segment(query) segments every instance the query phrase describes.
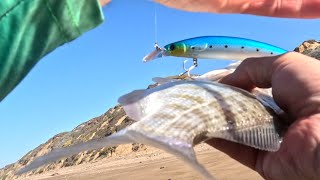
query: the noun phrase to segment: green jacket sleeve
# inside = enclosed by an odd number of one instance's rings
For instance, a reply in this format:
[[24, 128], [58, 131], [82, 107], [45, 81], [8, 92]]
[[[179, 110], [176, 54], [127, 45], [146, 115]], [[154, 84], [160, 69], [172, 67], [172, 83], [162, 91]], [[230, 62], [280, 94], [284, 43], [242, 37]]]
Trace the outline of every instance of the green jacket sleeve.
[[59, 46], [76, 38], [85, 32], [95, 27], [103, 22], [103, 15], [98, 0], [1, 0], [0, 3], [0, 101], [2, 101], [7, 94], [15, 88], [18, 84], [41, 58]]

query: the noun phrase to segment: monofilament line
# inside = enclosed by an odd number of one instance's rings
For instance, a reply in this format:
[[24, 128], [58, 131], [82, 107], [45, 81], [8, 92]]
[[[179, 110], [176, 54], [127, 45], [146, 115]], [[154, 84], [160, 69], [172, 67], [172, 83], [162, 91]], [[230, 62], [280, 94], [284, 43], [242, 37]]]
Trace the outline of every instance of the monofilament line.
[[157, 5], [158, 4], [154, 3], [154, 31], [155, 41], [155, 45], [159, 44], [158, 43], [158, 41], [157, 32], [158, 34], [157, 30], [158, 26], [157, 25]]

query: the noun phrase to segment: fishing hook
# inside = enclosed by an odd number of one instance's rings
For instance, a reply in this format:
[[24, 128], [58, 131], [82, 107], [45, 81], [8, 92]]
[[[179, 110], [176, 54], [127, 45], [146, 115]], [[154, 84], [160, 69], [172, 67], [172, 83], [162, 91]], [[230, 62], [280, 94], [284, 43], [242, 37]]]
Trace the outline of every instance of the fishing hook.
[[188, 61], [188, 59], [183, 62], [183, 66], [184, 72], [179, 74], [179, 76], [181, 76], [187, 73], [188, 77], [192, 78], [191, 77], [191, 76], [190, 72], [199, 65], [198, 64], [197, 58], [193, 58], [193, 65], [191, 67], [187, 68], [186, 69], [186, 64]]

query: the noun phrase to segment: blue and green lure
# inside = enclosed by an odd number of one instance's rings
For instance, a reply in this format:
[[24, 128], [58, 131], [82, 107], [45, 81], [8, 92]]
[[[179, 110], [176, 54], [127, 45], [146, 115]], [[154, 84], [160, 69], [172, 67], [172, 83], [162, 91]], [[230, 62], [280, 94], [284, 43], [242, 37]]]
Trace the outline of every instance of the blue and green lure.
[[234, 60], [243, 60], [250, 57], [258, 57], [278, 55], [288, 52], [288, 51], [278, 47], [265, 43], [253, 40], [235, 37], [219, 36], [205, 36], [201, 37], [197, 37], [184, 40], [168, 44], [162, 48], [156, 45], [156, 50], [145, 56], [142, 61], [146, 62], [158, 58], [166, 56], [170, 56], [190, 58], [197, 59], [211, 59]]

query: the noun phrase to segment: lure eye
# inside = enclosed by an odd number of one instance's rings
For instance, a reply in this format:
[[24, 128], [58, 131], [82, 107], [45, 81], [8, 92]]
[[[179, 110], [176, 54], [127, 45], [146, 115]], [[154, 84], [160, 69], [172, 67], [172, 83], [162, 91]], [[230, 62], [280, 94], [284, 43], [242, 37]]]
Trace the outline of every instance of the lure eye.
[[171, 51], [175, 50], [176, 46], [173, 44], [171, 44], [169, 48], [170, 52]]

